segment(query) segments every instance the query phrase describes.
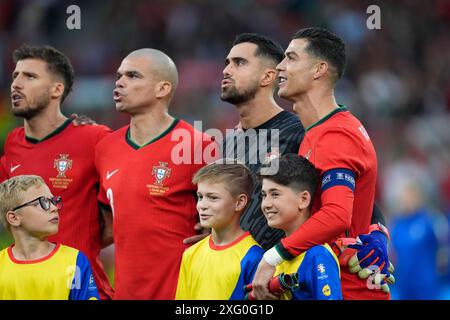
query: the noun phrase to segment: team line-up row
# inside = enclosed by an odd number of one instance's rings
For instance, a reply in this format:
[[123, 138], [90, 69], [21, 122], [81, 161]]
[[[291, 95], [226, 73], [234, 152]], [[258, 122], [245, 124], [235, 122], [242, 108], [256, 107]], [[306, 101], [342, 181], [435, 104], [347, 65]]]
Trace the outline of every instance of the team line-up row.
[[[286, 51], [275, 41], [263, 35], [249, 33], [237, 35], [225, 60], [220, 98], [236, 107], [240, 121], [223, 142], [198, 131], [185, 121], [172, 117], [168, 110], [178, 84], [177, 68], [170, 57], [157, 49], [138, 49], [126, 56], [118, 68], [113, 98], [117, 111], [130, 115], [130, 124], [115, 131], [76, 117], [66, 118], [60, 107], [71, 90], [75, 72], [68, 58], [55, 48], [48, 46], [23, 46], [13, 52], [15, 66], [11, 88], [12, 113], [24, 119], [24, 126], [9, 132], [0, 163], [0, 220], [13, 235], [14, 244], [0, 252], [0, 299], [342, 299], [390, 299], [389, 286], [394, 280], [387, 252], [388, 233], [381, 213], [374, 202], [377, 171], [376, 153], [368, 134], [357, 118], [334, 99], [334, 86], [344, 72], [346, 59], [345, 44], [337, 35], [321, 28], [304, 28], [295, 33]], [[188, 132], [194, 145], [201, 134], [201, 150], [211, 150], [209, 158], [195, 161], [193, 152], [180, 155], [192, 161], [179, 161], [172, 156], [178, 142], [172, 135], [179, 131]], [[100, 250], [115, 242], [114, 290], [109, 282], [99, 258]], [[250, 128], [269, 143], [247, 144], [241, 138]], [[295, 114], [282, 109], [274, 100], [274, 93], [292, 102]], [[277, 132], [275, 146], [267, 132]], [[230, 154], [240, 155], [234, 159], [220, 160]]]

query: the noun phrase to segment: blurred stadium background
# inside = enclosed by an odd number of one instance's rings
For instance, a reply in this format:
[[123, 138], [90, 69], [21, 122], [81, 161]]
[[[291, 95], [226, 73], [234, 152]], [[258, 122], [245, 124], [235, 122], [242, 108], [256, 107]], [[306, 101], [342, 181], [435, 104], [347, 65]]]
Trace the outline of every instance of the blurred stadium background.
[[[449, 237], [450, 207], [450, 0], [361, 1], [357, 0], [326, 1], [272, 0], [200, 0], [108, 1], [0, 0], [0, 154], [7, 133], [22, 122], [10, 114], [9, 86], [14, 65], [11, 58], [12, 51], [23, 43], [53, 45], [71, 58], [76, 74], [74, 90], [62, 108], [67, 116], [73, 112], [90, 116], [98, 122], [117, 129], [128, 122], [127, 117], [115, 111], [112, 96], [116, 70], [123, 58], [134, 49], [148, 47], [160, 49], [173, 58], [179, 69], [180, 84], [170, 112], [186, 121], [203, 120], [203, 128], [231, 128], [238, 122], [234, 107], [220, 101], [219, 92], [224, 62], [234, 36], [242, 32], [258, 32], [274, 37], [286, 48], [292, 34], [302, 27], [319, 26], [333, 30], [346, 41], [348, 56], [347, 70], [336, 91], [338, 103], [347, 105], [364, 123], [374, 142], [379, 160], [379, 170], [377, 200], [385, 214], [391, 234], [390, 255], [396, 267], [397, 284], [391, 287], [394, 299], [450, 299]], [[381, 30], [369, 30], [366, 26], [367, 6], [377, 4], [381, 10]], [[73, 3], [81, 7], [81, 30], [68, 30], [66, 8]], [[0, 249], [10, 244], [10, 237], [0, 228]], [[102, 253], [112, 275], [112, 249]], [[288, 111], [292, 108], [287, 102], [279, 101]]]

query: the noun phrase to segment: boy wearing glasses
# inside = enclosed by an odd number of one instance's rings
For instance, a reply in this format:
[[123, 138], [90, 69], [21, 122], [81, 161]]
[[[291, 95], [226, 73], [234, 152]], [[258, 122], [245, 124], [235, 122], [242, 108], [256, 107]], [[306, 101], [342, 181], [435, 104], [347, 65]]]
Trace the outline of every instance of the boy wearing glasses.
[[36, 299], [77, 300], [98, 300], [99, 296], [90, 265], [85, 255], [76, 249], [56, 243], [49, 242], [46, 238], [57, 233], [59, 220], [58, 210], [62, 208], [62, 202], [61, 197], [56, 197], [51, 194], [50, 190], [41, 177], [30, 175], [23, 175], [14, 177], [0, 184], [0, 221], [12, 235], [14, 239], [14, 244], [0, 252], [0, 300], [32, 300]]

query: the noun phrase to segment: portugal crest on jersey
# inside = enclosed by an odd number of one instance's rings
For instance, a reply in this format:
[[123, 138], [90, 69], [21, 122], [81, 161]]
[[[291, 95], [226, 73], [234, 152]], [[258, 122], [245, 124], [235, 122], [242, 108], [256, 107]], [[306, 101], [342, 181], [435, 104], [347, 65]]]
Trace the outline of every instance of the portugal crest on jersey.
[[162, 186], [162, 184], [163, 180], [169, 177], [170, 177], [171, 171], [171, 169], [167, 167], [167, 165], [168, 163], [160, 161], [159, 162], [159, 166], [153, 166], [152, 175], [154, 175], [156, 179], [156, 180], [155, 184], [158, 185]]
[[54, 163], [54, 167], [58, 172], [57, 178], [66, 178], [66, 175], [65, 175], [67, 171], [68, 170], [72, 168], [72, 160], [70, 159], [68, 154], [60, 154], [60, 158], [59, 159], [55, 159]]

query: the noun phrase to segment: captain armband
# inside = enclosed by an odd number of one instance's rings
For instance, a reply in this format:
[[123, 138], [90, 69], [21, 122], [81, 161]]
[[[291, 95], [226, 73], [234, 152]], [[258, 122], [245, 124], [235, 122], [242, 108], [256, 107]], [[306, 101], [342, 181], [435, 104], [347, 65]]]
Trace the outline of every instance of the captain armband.
[[349, 188], [354, 192], [355, 190], [355, 174], [351, 170], [343, 168], [332, 169], [327, 171], [322, 175], [321, 188], [322, 192], [333, 187], [338, 186], [345, 186]]

